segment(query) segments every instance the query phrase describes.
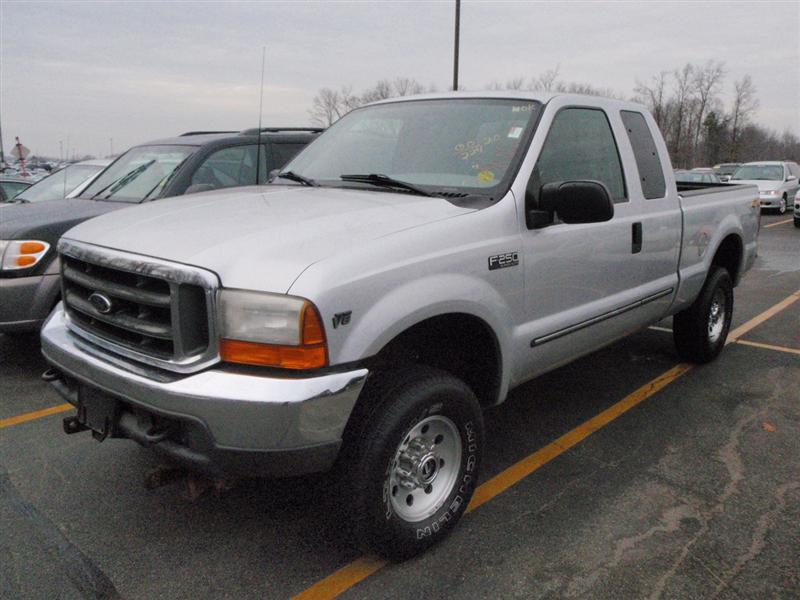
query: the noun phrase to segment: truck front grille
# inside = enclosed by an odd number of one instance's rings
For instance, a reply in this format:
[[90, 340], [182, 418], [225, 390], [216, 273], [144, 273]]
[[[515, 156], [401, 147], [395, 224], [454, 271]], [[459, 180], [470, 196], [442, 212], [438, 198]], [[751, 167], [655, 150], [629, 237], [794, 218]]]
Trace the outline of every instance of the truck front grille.
[[128, 263], [118, 260], [108, 260], [101, 256], [66, 254], [62, 252], [61, 259], [63, 301], [72, 329], [80, 335], [120, 354], [178, 371], [216, 355], [216, 345], [213, 339], [211, 312], [213, 299], [213, 290], [190, 277], [163, 277], [167, 272], [161, 265], [153, 269], [141, 261]]

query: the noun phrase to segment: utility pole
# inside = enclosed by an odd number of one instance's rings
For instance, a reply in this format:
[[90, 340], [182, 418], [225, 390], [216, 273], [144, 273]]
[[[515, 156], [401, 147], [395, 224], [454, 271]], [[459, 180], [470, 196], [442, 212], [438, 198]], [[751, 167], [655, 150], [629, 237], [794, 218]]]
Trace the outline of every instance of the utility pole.
[[59, 158], [60, 162], [63, 162], [63, 140], [59, 140]]
[[5, 158], [2, 139], [2, 129], [0, 125], [0, 169], [5, 169], [6, 164], [5, 163]]
[[110, 139], [109, 137], [110, 148], [110, 152], [109, 157], [113, 157], [113, 137], [111, 137]]
[[460, 23], [460, 8], [461, 0], [455, 0], [455, 28], [454, 51], [453, 80], [453, 91], [458, 91], [459, 53]]

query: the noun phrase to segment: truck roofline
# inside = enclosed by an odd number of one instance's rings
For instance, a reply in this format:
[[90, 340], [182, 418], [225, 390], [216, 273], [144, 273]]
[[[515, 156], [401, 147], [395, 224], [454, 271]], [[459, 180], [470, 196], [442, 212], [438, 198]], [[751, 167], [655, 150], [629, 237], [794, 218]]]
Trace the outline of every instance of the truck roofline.
[[526, 91], [513, 90], [487, 91], [460, 91], [420, 94], [411, 96], [389, 98], [366, 104], [360, 107], [372, 106], [402, 102], [409, 102], [425, 100], [462, 99], [515, 99], [536, 101], [545, 104], [556, 98], [563, 98], [574, 101], [576, 105], [636, 110], [642, 112], [648, 112], [647, 108], [639, 103], [600, 96], [570, 93]]

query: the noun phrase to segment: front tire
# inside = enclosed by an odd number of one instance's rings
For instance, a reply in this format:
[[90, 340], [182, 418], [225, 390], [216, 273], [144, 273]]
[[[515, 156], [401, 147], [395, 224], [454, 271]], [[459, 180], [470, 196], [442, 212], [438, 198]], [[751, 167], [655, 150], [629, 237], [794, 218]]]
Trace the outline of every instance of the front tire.
[[730, 327], [733, 311], [733, 287], [730, 275], [726, 269], [719, 267], [713, 267], [698, 297], [690, 307], [675, 315], [673, 322], [673, 337], [679, 355], [685, 360], [700, 364], [709, 362], [718, 356], [725, 344]]
[[787, 199], [784, 195], [780, 201], [779, 206], [777, 210], [778, 214], [782, 215], [786, 213], [787, 209]]
[[374, 381], [368, 382], [364, 400], [371, 408], [358, 425], [358, 432], [348, 440], [346, 475], [346, 499], [351, 505], [356, 534], [368, 549], [392, 560], [403, 560], [420, 553], [441, 540], [450, 532], [464, 513], [476, 486], [484, 437], [482, 411], [474, 394], [465, 383], [445, 372], [427, 367], [414, 367], [376, 374]]

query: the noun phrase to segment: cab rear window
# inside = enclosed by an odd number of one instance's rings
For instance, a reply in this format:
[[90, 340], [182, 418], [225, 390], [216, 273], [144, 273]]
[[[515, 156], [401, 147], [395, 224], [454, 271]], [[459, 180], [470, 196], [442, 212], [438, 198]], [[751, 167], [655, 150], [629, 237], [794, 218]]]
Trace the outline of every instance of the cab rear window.
[[649, 128], [642, 114], [634, 111], [621, 111], [621, 117], [634, 153], [644, 198], [649, 199], [663, 198], [666, 194], [666, 187], [663, 170], [655, 143]]

